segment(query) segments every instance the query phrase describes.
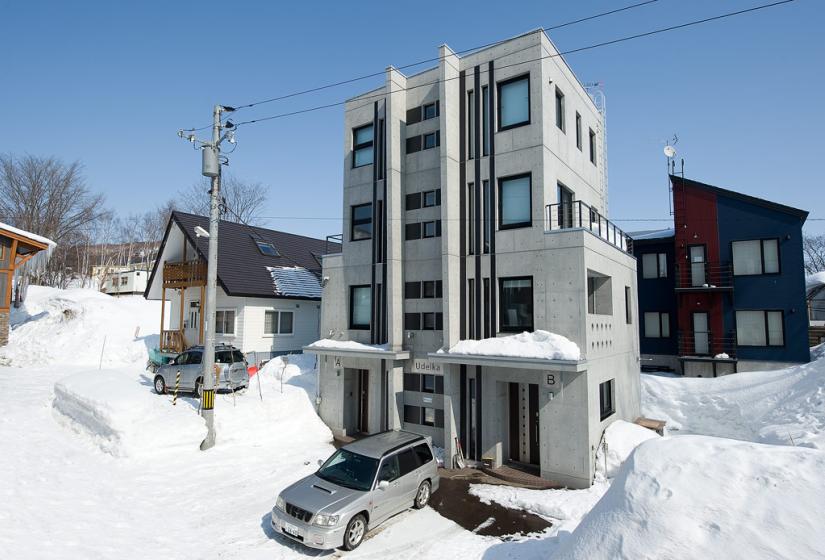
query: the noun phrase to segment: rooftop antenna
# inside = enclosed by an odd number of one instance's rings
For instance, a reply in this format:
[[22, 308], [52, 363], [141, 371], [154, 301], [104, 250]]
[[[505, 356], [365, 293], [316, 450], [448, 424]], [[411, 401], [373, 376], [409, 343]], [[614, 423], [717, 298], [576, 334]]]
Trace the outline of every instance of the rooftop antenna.
[[671, 139], [665, 142], [665, 146], [663, 152], [667, 159], [667, 170], [668, 192], [669, 199], [668, 204], [670, 214], [674, 215], [672, 200], [672, 185], [670, 180], [670, 176], [675, 173], [675, 163], [674, 159], [677, 154], [675, 146], [679, 141], [678, 136], [674, 133]]

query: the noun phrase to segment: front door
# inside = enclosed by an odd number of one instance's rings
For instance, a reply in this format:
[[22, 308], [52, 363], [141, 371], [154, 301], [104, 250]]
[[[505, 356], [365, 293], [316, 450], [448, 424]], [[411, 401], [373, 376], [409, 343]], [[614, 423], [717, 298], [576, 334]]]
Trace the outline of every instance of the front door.
[[357, 430], [364, 434], [369, 433], [369, 370], [363, 369], [357, 370], [358, 386], [358, 419]]
[[539, 392], [537, 384], [515, 383], [509, 383], [509, 456], [510, 460], [522, 463], [540, 465], [540, 450], [539, 409], [538, 396]]
[[200, 316], [201, 310], [199, 301], [191, 301], [187, 310], [188, 312], [185, 321], [186, 328], [185, 331], [185, 337], [187, 345], [195, 345], [200, 344], [203, 342], [200, 338]]
[[694, 344], [694, 352], [697, 354], [709, 354], [708, 314], [705, 312], [695, 312], [692, 314], [693, 322]]
[[706, 272], [706, 262], [705, 245], [694, 245], [689, 247], [690, 255], [690, 263], [691, 287], [700, 287], [707, 283]]

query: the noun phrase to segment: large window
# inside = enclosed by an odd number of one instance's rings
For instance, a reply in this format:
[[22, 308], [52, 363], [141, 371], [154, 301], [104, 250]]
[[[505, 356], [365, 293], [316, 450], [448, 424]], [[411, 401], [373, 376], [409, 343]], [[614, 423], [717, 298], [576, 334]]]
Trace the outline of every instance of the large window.
[[736, 311], [736, 324], [737, 344], [741, 346], [784, 346], [783, 311], [747, 310]]
[[614, 399], [614, 390], [615, 380], [612, 379], [599, 384], [600, 410], [600, 420], [604, 420], [610, 416], [615, 412]]
[[735, 276], [750, 275], [771, 274], [780, 273], [778, 239], [764, 239], [758, 240], [736, 241], [732, 243], [733, 270]]
[[220, 334], [229, 335], [234, 334], [235, 318], [235, 310], [216, 310], [215, 327], [215, 333]]
[[533, 296], [532, 277], [521, 277], [519, 278], [500, 278], [500, 330], [504, 332], [533, 331]]
[[373, 126], [371, 122], [370, 124], [353, 129], [353, 167], [358, 167], [371, 164], [373, 163], [373, 143], [374, 135]]
[[557, 87], [555, 91], [556, 124], [559, 129], [563, 132], [567, 131], [566, 130], [565, 117], [565, 106], [564, 95]]
[[503, 130], [522, 125], [529, 124], [530, 116], [529, 75], [498, 83], [498, 110], [499, 130]]
[[531, 175], [529, 174], [499, 179], [499, 225], [500, 229], [527, 227], [531, 225]]
[[647, 338], [670, 338], [670, 328], [669, 313], [655, 312], [644, 312], [644, 336]]
[[663, 278], [667, 277], [667, 258], [666, 253], [647, 253], [642, 255], [643, 279], [648, 279]]
[[351, 206], [351, 241], [371, 239], [372, 237], [372, 203]]
[[293, 334], [293, 324], [294, 314], [290, 311], [280, 311], [269, 310], [265, 311], [264, 334], [268, 335], [283, 334]]
[[370, 329], [371, 303], [371, 289], [369, 285], [351, 286], [350, 299], [350, 329]]

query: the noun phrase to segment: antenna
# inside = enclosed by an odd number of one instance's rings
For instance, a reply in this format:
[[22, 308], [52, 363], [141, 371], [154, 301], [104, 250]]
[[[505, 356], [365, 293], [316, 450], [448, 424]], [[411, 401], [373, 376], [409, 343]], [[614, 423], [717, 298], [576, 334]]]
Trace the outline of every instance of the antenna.
[[674, 133], [671, 139], [665, 142], [665, 146], [663, 152], [667, 159], [666, 164], [667, 162], [668, 199], [668, 210], [672, 216], [674, 213], [672, 201], [672, 185], [669, 176], [675, 173], [675, 166], [674, 157], [678, 154], [675, 146], [679, 141], [678, 136]]

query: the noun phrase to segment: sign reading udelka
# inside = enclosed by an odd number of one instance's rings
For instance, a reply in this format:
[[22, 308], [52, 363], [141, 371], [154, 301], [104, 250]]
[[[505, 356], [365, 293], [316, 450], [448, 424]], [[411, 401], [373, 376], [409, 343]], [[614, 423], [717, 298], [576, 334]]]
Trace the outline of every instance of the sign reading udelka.
[[411, 373], [442, 374], [442, 368], [441, 364], [435, 363], [428, 360], [414, 359], [413, 364], [411, 369]]

